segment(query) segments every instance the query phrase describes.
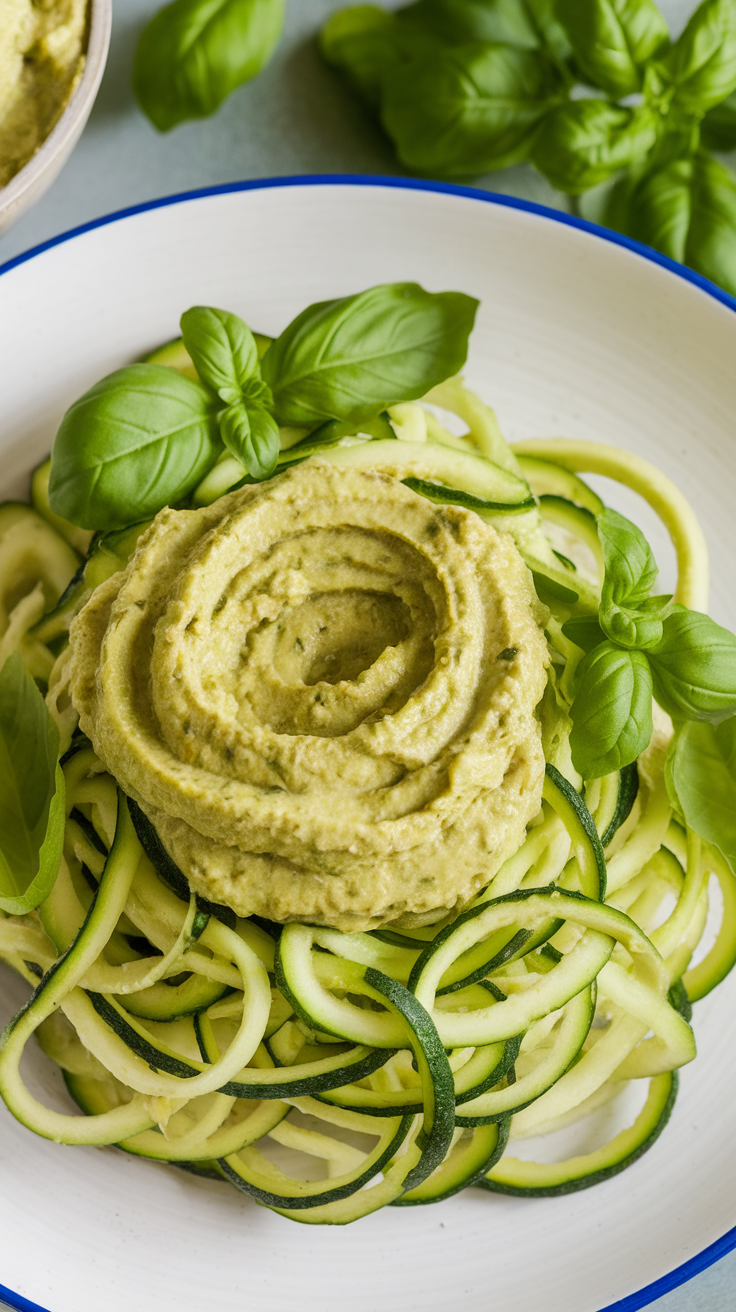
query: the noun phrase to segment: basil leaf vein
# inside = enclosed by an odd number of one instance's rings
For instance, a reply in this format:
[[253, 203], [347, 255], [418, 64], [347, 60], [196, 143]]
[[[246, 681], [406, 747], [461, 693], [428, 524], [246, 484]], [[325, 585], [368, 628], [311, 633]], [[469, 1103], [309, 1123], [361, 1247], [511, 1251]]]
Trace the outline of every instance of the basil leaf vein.
[[478, 302], [460, 292], [429, 293], [413, 282], [380, 285], [357, 295], [315, 304], [298, 315], [272, 344], [262, 360], [262, 376], [273, 392], [276, 419], [281, 425], [312, 426], [333, 419], [358, 421], [375, 415], [389, 405], [418, 398], [463, 367]]

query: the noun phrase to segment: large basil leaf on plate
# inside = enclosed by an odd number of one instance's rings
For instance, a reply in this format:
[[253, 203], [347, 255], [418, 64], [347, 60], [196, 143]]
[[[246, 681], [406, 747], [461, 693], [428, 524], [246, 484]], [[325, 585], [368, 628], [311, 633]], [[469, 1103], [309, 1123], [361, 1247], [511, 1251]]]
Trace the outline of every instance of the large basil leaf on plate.
[[90, 529], [116, 529], [152, 517], [163, 507], [185, 499], [212, 466], [223, 449], [217, 422], [218, 400], [208, 388], [163, 365], [139, 364], [119, 369], [93, 386], [65, 412], [52, 449], [49, 497], [52, 510], [78, 526]]
[[585, 779], [601, 777], [632, 763], [649, 744], [653, 726], [652, 703], [652, 680], [646, 655], [635, 651], [625, 651], [607, 640], [593, 649], [582, 661], [576, 672], [576, 690], [571, 712], [573, 723], [570, 742], [573, 764]]
[[65, 824], [65, 796], [63, 772], [58, 764], [59, 733], [42, 696], [17, 652], [6, 660], [0, 673], [0, 908], [9, 914], [22, 915], [39, 905], [49, 894], [57, 876], [62, 854]]
[[658, 644], [648, 651], [654, 680], [654, 693], [661, 706], [674, 718], [719, 721], [736, 713], [736, 636], [705, 614], [676, 605], [663, 621], [661, 638]]
[[429, 293], [413, 282], [380, 285], [357, 295], [311, 305], [292, 321], [266, 352], [262, 362], [262, 377], [273, 393], [276, 419], [283, 425], [315, 425], [330, 419], [358, 420], [371, 417], [390, 404], [422, 396], [434, 386], [454, 374], [464, 365], [478, 301], [460, 292]]

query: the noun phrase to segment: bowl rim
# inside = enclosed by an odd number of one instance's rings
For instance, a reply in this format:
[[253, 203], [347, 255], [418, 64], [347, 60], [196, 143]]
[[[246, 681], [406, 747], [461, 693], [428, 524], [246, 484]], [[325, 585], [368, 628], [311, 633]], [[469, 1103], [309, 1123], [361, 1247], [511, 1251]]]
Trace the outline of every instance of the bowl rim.
[[[194, 200], [249, 191], [308, 186], [373, 186], [449, 195], [528, 213], [571, 227], [628, 250], [693, 285], [736, 313], [736, 298], [703, 276], [640, 242], [585, 219], [532, 201], [463, 185], [396, 176], [324, 173], [283, 176], [211, 185], [145, 201], [112, 212], [77, 226], [32, 247], [0, 265], [0, 276], [53, 248], [84, 234], [139, 214]], [[598, 1312], [638, 1312], [658, 1298], [682, 1285], [736, 1248], [736, 1225], [700, 1252], [656, 1280], [620, 1300], [601, 1308]], [[16, 1312], [51, 1312], [46, 1309], [0, 1284], [0, 1300]], [[93, 13], [105, 5], [110, 10], [110, 0], [92, 0]]]
[[73, 134], [80, 119], [86, 120], [97, 94], [104, 70], [110, 42], [112, 19], [112, 0], [89, 0], [89, 29], [84, 71], [78, 85], [51, 131], [30, 158], [0, 192], [0, 212], [17, 205], [25, 192], [34, 187], [47, 168], [53, 164], [68, 137]]

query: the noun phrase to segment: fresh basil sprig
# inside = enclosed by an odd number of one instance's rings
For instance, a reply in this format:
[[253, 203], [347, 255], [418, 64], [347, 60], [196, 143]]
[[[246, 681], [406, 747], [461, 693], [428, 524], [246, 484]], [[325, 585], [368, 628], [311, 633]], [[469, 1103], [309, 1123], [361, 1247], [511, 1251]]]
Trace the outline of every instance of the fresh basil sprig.
[[736, 714], [736, 637], [705, 615], [673, 603], [670, 596], [650, 596], [658, 571], [652, 550], [642, 532], [626, 518], [607, 508], [596, 518], [604, 565], [599, 615], [574, 617], [563, 624], [563, 634], [587, 653], [576, 670], [575, 693], [570, 711], [573, 727], [569, 741], [574, 766], [587, 779], [595, 778], [631, 763], [648, 746], [652, 731], [652, 695], [675, 721], [719, 721]]
[[[736, 183], [727, 169], [706, 152], [736, 148], [736, 0], [703, 0], [675, 43], [654, 0], [417, 0], [405, 7], [387, 11], [376, 5], [356, 5], [332, 15], [322, 31], [321, 51], [379, 118], [404, 166], [428, 176], [461, 180], [529, 158], [556, 188], [578, 198], [570, 207], [682, 261], [736, 295]], [[610, 196], [591, 191], [602, 186], [612, 187]]]
[[5, 662], [0, 673], [0, 908], [10, 915], [24, 915], [38, 905], [49, 895], [57, 876], [63, 848], [65, 825], [65, 793], [63, 772], [58, 764], [59, 735], [42, 696], [18, 653], [14, 653]]
[[82, 528], [112, 530], [151, 518], [166, 505], [183, 504], [227, 448], [241, 462], [250, 478], [258, 481], [273, 474], [279, 451], [279, 424], [316, 427], [327, 421], [370, 423], [387, 405], [419, 397], [463, 368], [478, 301], [459, 292], [429, 293], [413, 282], [381, 285], [356, 295], [307, 307], [268, 347], [260, 362], [253, 333], [238, 315], [213, 307], [192, 307], [180, 319], [184, 342], [199, 377], [192, 379], [165, 365], [149, 363], [127, 366], [102, 379], [68, 409], [58, 430], [52, 452], [49, 497], [53, 511]]
[[275, 468], [279, 450], [279, 429], [272, 414], [273, 398], [270, 388], [261, 379], [257, 347], [252, 333], [242, 319], [227, 311], [206, 307], [193, 307], [182, 315], [180, 324], [184, 343], [200, 377], [224, 403], [225, 407], [218, 415], [221, 437], [226, 448], [239, 459], [251, 476], [257, 479], [268, 478]]
[[459, 371], [466, 359], [468, 342], [479, 302], [460, 292], [429, 293], [413, 282], [379, 285], [356, 295], [316, 304], [301, 312], [271, 345], [262, 360], [262, 375], [273, 394], [276, 417], [282, 425], [316, 425], [332, 418], [356, 421], [373, 417], [389, 405], [422, 396], [434, 386]]
[[281, 33], [284, 15], [284, 0], [175, 0], [155, 14], [143, 32], [136, 51], [134, 71], [134, 90], [141, 107], [157, 128], [164, 133], [183, 121], [212, 115], [231, 92], [258, 73], [269, 60]]

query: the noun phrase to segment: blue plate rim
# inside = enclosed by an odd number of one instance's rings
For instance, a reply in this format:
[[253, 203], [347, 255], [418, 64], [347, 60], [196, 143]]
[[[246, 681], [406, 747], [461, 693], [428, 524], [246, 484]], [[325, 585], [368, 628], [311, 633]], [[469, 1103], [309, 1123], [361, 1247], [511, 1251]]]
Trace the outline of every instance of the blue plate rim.
[[[207, 186], [141, 202], [112, 212], [74, 227], [23, 252], [0, 265], [0, 276], [50, 249], [91, 231], [139, 214], [192, 200], [247, 191], [287, 187], [329, 185], [373, 186], [447, 194], [530, 213], [578, 229], [630, 251], [695, 286], [736, 313], [736, 298], [693, 270], [635, 240], [577, 216], [528, 200], [462, 185], [394, 176], [328, 173], [296, 175], [240, 181]], [[654, 1282], [614, 1303], [605, 1305], [597, 1312], [635, 1312], [688, 1281], [736, 1248], [736, 1230], [735, 1226], [699, 1253]], [[16, 1312], [51, 1312], [46, 1309], [0, 1284], [0, 1300]]]

